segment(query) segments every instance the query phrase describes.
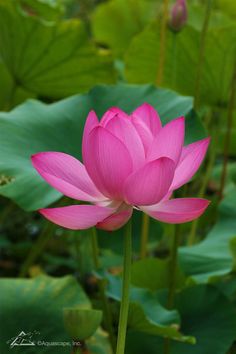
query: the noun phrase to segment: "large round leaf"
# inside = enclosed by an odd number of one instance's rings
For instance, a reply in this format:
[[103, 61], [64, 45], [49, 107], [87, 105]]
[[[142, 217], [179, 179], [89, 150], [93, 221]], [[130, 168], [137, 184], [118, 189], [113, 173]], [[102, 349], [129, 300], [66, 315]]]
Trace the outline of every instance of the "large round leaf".
[[[0, 319], [1, 317], [0, 326], [1, 338], [0, 349], [1, 353], [7, 353], [10, 349], [10, 345], [15, 337], [19, 335], [22, 331], [26, 333], [33, 333], [32, 341], [46, 341], [51, 342], [55, 341], [62, 342], [71, 340], [64, 328], [63, 319], [63, 308], [67, 306], [76, 306], [84, 308], [92, 308], [89, 300], [74, 278], [67, 276], [63, 278], [54, 278], [46, 276], [40, 276], [33, 279], [0, 279], [1, 291], [0, 296], [1, 308]], [[65, 353], [65, 347], [61, 346], [55, 346], [51, 347], [34, 345], [28, 347], [27, 353]], [[21, 353], [25, 351], [23, 346], [14, 346], [14, 352]], [[67, 348], [68, 352], [72, 348]]]
[[[118, 106], [129, 113], [145, 101], [152, 104], [158, 111], [164, 123], [178, 116], [188, 114], [192, 107], [192, 98], [178, 95], [172, 91], [157, 89], [151, 85], [139, 86], [119, 85], [117, 86], [98, 86], [86, 95], [78, 95], [50, 105], [31, 100], [26, 102], [9, 113], [0, 113], [0, 194], [9, 197], [26, 210], [34, 210], [48, 205], [59, 198], [60, 194], [45, 183], [31, 166], [30, 157], [34, 153], [42, 151], [59, 151], [68, 153], [81, 159], [81, 139], [85, 120], [89, 110], [94, 109], [100, 117], [110, 106]], [[204, 137], [204, 131], [200, 122], [195, 116], [188, 116], [186, 136], [188, 142]]]
[[65, 20], [58, 22], [46, 22], [35, 16], [28, 15], [19, 8], [16, 1], [12, 0], [7, 1], [0, 0], [0, 55], [11, 75], [16, 87], [20, 86], [28, 90], [43, 96], [59, 98], [89, 89], [94, 85], [101, 82], [112, 83], [115, 78], [112, 60], [110, 56], [104, 51], [100, 53], [89, 39], [83, 24], [77, 19]]
[[146, 1], [140, 0], [113, 0], [108, 2], [105, 2], [96, 7], [92, 19], [92, 26], [95, 39], [99, 42], [108, 45], [113, 51], [115, 55], [122, 56], [129, 44], [133, 36], [141, 31], [151, 18], [155, 18], [160, 8], [160, 0], [150, 0]]
[[[0, 297], [1, 308], [0, 317], [0, 331], [1, 335], [0, 350], [1, 353], [10, 353], [11, 348], [16, 353], [23, 353], [36, 354], [40, 353], [57, 354], [62, 354], [72, 352], [73, 348], [73, 342], [67, 333], [64, 327], [63, 316], [63, 308], [68, 306], [77, 309], [92, 311], [90, 301], [74, 278], [70, 276], [59, 278], [55, 278], [42, 275], [33, 279], [0, 279], [1, 290]], [[86, 341], [90, 354], [110, 354], [111, 350], [108, 338], [107, 333], [98, 328], [94, 335]], [[19, 345], [20, 343], [30, 343], [32, 344], [27, 346]], [[80, 338], [73, 338], [79, 345]], [[19, 337], [23, 334], [24, 338], [22, 342]], [[82, 325], [80, 321], [77, 325]]]

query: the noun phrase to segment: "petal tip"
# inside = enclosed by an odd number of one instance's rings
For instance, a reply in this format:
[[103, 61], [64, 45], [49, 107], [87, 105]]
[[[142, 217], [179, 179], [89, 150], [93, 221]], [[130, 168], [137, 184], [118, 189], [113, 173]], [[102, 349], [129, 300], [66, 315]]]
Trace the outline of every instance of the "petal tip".
[[34, 168], [37, 168], [38, 161], [38, 157], [39, 159], [42, 153], [34, 153], [36, 154], [32, 154], [30, 157], [31, 162]]
[[179, 116], [181, 117], [176, 117], [178, 118], [174, 119], [175, 122], [181, 124], [185, 124], [185, 117], [183, 116]]
[[198, 141], [199, 145], [199, 148], [200, 146], [203, 150], [201, 151], [204, 151], [204, 155], [205, 154], [208, 148], [211, 141], [211, 137], [207, 137], [203, 139]]
[[153, 109], [153, 106], [147, 102], [143, 102], [139, 107], [145, 107], [149, 109], [149, 108]]
[[205, 145], [209, 145], [211, 141], [211, 137], [210, 136], [202, 140], [207, 144]]
[[34, 154], [30, 156], [31, 161], [33, 164], [36, 157], [36, 154]]
[[31, 160], [33, 161], [34, 160], [38, 157], [40, 157], [38, 156], [42, 154], [39, 152], [40, 153], [35, 153], [30, 156]]
[[97, 118], [98, 120], [96, 112], [94, 111], [96, 110], [91, 109], [93, 110], [90, 110], [87, 116], [87, 120], [88, 118], [88, 117], [92, 115], [96, 117], [93, 118]]
[[55, 154], [57, 152], [51, 151], [41, 151], [43, 152], [38, 152], [31, 155], [31, 160], [34, 160], [43, 156], [51, 154]]
[[168, 127], [173, 130], [176, 131], [177, 128], [181, 133], [182, 134], [184, 134], [185, 126], [185, 117], [183, 116], [181, 116], [176, 118], [172, 120], [171, 119], [168, 123], [167, 122], [163, 128], [164, 129]]
[[98, 125], [99, 123], [99, 122], [96, 112], [93, 110], [91, 110], [87, 115], [87, 117], [85, 123], [84, 131], [85, 133], [87, 129], [89, 131]]
[[43, 209], [38, 209], [38, 213], [44, 216], [47, 214], [48, 209], [46, 208], [41, 208]]
[[205, 205], [203, 207], [205, 210], [211, 203], [211, 201], [206, 199], [201, 198], [203, 199], [199, 198], [199, 199], [203, 200], [202, 201]]

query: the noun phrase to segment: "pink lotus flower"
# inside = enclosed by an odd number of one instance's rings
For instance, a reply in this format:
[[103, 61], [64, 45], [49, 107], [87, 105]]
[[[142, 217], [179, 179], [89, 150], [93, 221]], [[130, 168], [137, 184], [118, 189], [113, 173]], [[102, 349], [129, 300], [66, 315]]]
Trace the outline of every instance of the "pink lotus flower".
[[72, 156], [59, 152], [41, 152], [32, 156], [33, 165], [40, 175], [53, 187], [65, 195], [74, 199], [91, 203], [84, 205], [75, 205], [57, 208], [40, 209], [40, 213], [53, 222], [68, 229], [85, 229], [94, 226], [107, 230], [115, 230], [123, 226], [130, 218], [134, 208], [143, 211], [155, 219], [169, 223], [182, 223], [194, 220], [202, 214], [209, 204], [208, 200], [195, 198], [186, 198], [170, 199], [173, 191], [189, 181], [198, 169], [205, 155], [209, 142], [209, 137], [184, 147], [184, 118], [180, 117], [162, 127], [161, 121], [155, 110], [148, 104], [144, 103], [129, 116], [118, 108], [112, 108], [107, 111], [99, 122], [95, 112], [91, 111], [88, 115], [84, 130], [82, 146], [83, 164]]

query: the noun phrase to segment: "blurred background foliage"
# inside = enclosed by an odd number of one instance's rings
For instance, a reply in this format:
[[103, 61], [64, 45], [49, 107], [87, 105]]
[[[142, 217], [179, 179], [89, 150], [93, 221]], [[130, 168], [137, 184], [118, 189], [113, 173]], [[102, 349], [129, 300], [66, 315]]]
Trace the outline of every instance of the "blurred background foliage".
[[[100, 250], [99, 265], [94, 264], [91, 231], [68, 231], [50, 223], [40, 217], [36, 209], [50, 205], [66, 205], [70, 202], [46, 184], [31, 167], [30, 157], [34, 152], [52, 150], [66, 152], [80, 158], [83, 127], [88, 112], [93, 109], [101, 116], [109, 106], [118, 106], [129, 113], [145, 101], [152, 104], [158, 111], [164, 123], [180, 115], [186, 115], [186, 144], [210, 135], [213, 139], [203, 167], [187, 187], [177, 192], [177, 196], [205, 196], [213, 202], [205, 215], [197, 222], [182, 225], [177, 274], [177, 288], [174, 309], [166, 305], [167, 291], [170, 281], [170, 251], [174, 230], [173, 226], [150, 220], [150, 233], [147, 258], [140, 259], [140, 231], [142, 227], [142, 216], [136, 211], [134, 217], [134, 262], [132, 268], [132, 286], [126, 354], [162, 353], [163, 337], [171, 338], [171, 354], [235, 354], [236, 328], [236, 140], [236, 103], [232, 93], [236, 85], [236, 0], [189, 0], [187, 24], [177, 33], [167, 24], [165, 36], [165, 56], [163, 65], [162, 21], [164, 10], [164, 0], [0, 0], [0, 252], [1, 292], [0, 351], [5, 354], [9, 349], [8, 340], [20, 331], [38, 331], [42, 340], [65, 340], [82, 336], [81, 332], [71, 333], [71, 328], [78, 328], [83, 322], [88, 352], [103, 354], [112, 353], [112, 338], [108, 339], [109, 324], [104, 317], [100, 325], [99, 314], [93, 309], [104, 310], [98, 289], [105, 286], [111, 309], [113, 333], [116, 334], [120, 296], [120, 274], [122, 270], [122, 230], [111, 233], [97, 231]], [[211, 6], [203, 57], [199, 59], [206, 8], [210, 2]], [[39, 348], [42, 353], [68, 353], [68, 348]], [[222, 166], [227, 156], [227, 172], [222, 196]], [[14, 348], [15, 352], [21, 353], [20, 348]], [[169, 10], [174, 2], [169, 0]]]

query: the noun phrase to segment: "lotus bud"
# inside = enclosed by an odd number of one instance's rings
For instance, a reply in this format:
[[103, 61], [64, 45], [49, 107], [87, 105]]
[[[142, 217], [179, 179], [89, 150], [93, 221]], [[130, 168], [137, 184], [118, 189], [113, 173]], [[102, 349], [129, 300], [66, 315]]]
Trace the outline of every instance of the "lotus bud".
[[181, 30], [186, 23], [187, 21], [187, 7], [186, 0], [176, 0], [176, 1], [171, 10], [170, 14], [169, 27], [175, 32], [177, 32]]

